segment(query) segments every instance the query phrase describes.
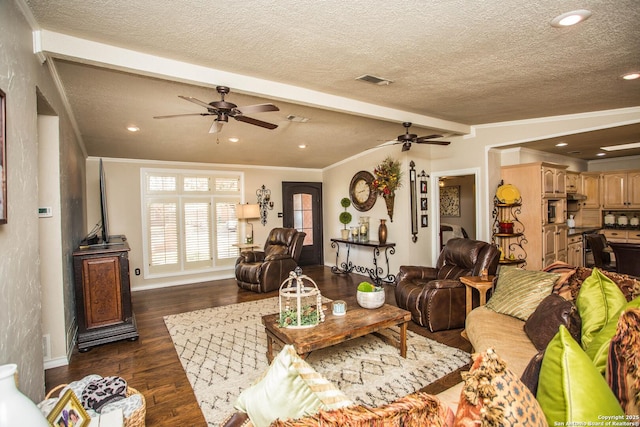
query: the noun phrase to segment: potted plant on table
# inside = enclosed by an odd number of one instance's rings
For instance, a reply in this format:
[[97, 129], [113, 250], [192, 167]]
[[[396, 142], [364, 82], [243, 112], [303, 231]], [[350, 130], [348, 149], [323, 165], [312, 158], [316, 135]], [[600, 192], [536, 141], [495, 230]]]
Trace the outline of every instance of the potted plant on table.
[[344, 227], [341, 231], [341, 236], [343, 240], [347, 240], [349, 237], [349, 231], [346, 226], [352, 221], [352, 215], [346, 210], [351, 204], [350, 198], [345, 197], [341, 199], [341, 205], [345, 211], [340, 213], [339, 218], [340, 223], [342, 223]]

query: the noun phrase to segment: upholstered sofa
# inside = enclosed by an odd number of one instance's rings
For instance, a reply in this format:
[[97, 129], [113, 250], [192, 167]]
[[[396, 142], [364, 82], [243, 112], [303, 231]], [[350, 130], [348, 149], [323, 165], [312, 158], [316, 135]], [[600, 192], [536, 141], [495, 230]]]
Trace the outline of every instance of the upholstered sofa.
[[[603, 274], [616, 285], [622, 295], [622, 301], [633, 307], [622, 311], [621, 317], [631, 315], [633, 327], [625, 326], [621, 331], [617, 321], [608, 323], [602, 329], [610, 328], [613, 340], [624, 341], [628, 353], [611, 348], [618, 361], [609, 361], [612, 376], [618, 375], [610, 388], [600, 372], [586, 373], [573, 371], [573, 363], [577, 360], [591, 365], [591, 361], [585, 356], [563, 353], [558, 359], [570, 361], [565, 367], [560, 361], [557, 365], [566, 370], [558, 373], [550, 368], [543, 374], [560, 380], [562, 374], [568, 375], [567, 382], [554, 384], [557, 389], [546, 387], [544, 393], [567, 395], [565, 388], [587, 389], [589, 402], [570, 409], [580, 416], [586, 410], [585, 420], [573, 418], [573, 422], [587, 422], [592, 408], [607, 404], [616, 410], [596, 412], [609, 420], [623, 420], [624, 413], [637, 415], [640, 401], [640, 373], [637, 368], [640, 357], [635, 347], [640, 340], [640, 309], [638, 305], [640, 293], [640, 281], [630, 276], [606, 272], [594, 272], [588, 268], [577, 268], [559, 262], [541, 273], [540, 280], [529, 277], [530, 283], [548, 280], [550, 275], [552, 288], [541, 286], [540, 296], [530, 298], [541, 300], [526, 321], [499, 312], [500, 280], [515, 274], [505, 269], [499, 270], [498, 283], [493, 297], [497, 297], [492, 310], [490, 300], [487, 306], [475, 308], [466, 318], [466, 333], [476, 352], [470, 371], [463, 374], [463, 382], [435, 396], [420, 392], [409, 395], [378, 408], [368, 408], [357, 404], [337, 409], [326, 409], [302, 418], [275, 421], [271, 426], [397, 426], [422, 426], [529, 425], [553, 425], [555, 421], [564, 422], [560, 413], [549, 415], [543, 411], [531, 387], [532, 365], [536, 383], [544, 358], [544, 351], [539, 349], [541, 339], [537, 331], [527, 330], [527, 326], [549, 330], [549, 322], [559, 331], [545, 345], [549, 346], [548, 352], [561, 352], [568, 348], [581, 350], [575, 335], [576, 309], [566, 310], [566, 306], [574, 307], [583, 284], [588, 277], [592, 284], [592, 275]], [[223, 426], [252, 426], [246, 414], [235, 413]], [[548, 301], [561, 300], [565, 309], [559, 316], [550, 312]], [[537, 290], [532, 290], [517, 301], [523, 301]], [[514, 304], [507, 309], [522, 310], [520, 305]], [[630, 364], [619, 363], [626, 358], [631, 360]], [[623, 388], [631, 384], [632, 393]], [[552, 407], [556, 412], [568, 409]], [[595, 374], [596, 387], [590, 380]], [[537, 323], [530, 320], [537, 318]]]
[[[485, 306], [474, 309], [467, 317], [465, 333], [475, 350], [482, 350], [492, 347], [505, 361], [514, 373], [522, 375], [531, 360], [539, 351], [529, 337], [525, 329], [525, 321], [512, 316], [499, 313]], [[562, 296], [566, 300], [575, 302], [582, 284], [592, 273], [592, 269], [581, 267], [576, 268], [563, 263], [557, 263], [545, 269], [545, 272], [560, 274], [560, 278], [555, 283], [552, 290], [553, 294]], [[628, 302], [640, 295], [640, 281], [628, 276], [606, 271], [601, 271], [604, 275], [612, 279], [618, 286]]]

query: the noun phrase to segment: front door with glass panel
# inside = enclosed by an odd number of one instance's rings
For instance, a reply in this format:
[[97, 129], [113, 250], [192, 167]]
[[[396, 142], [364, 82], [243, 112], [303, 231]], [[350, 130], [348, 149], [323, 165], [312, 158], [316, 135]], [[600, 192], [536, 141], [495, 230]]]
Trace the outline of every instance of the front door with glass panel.
[[323, 250], [322, 237], [323, 233], [322, 222], [322, 184], [311, 182], [282, 182], [283, 196], [283, 226], [289, 228], [295, 228], [306, 233], [303, 247], [299, 262], [300, 265], [314, 265], [323, 264]]

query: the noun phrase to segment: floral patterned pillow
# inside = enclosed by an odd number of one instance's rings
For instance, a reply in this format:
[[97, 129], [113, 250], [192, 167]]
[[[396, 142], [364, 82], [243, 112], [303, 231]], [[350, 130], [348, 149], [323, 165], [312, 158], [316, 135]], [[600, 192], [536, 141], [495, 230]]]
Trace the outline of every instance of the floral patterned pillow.
[[474, 356], [474, 362], [469, 372], [463, 373], [464, 386], [462, 390], [454, 424], [455, 427], [500, 426], [506, 427], [515, 426], [547, 426], [547, 420], [540, 406], [534, 396], [515, 374], [508, 369], [505, 362], [497, 355], [493, 349], [489, 348], [486, 352]]
[[638, 349], [640, 342], [640, 309], [634, 308], [623, 312], [618, 321], [616, 333], [611, 340], [606, 371], [606, 380], [626, 414], [640, 414], [640, 353]]

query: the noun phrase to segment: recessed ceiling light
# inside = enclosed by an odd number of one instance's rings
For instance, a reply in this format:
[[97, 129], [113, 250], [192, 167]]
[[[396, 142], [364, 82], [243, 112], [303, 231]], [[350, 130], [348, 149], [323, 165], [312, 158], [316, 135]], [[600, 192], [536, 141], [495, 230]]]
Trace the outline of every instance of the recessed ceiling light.
[[139, 127], [135, 126], [131, 125], [133, 126], [128, 126], [127, 129], [128, 131], [133, 132], [137, 132], [141, 129]]
[[640, 73], [638, 72], [630, 72], [632, 73], [628, 73], [622, 76], [623, 79], [628, 80], [634, 80], [640, 78]]
[[306, 144], [300, 144], [299, 143], [298, 148], [303, 149], [307, 147]]
[[588, 10], [581, 9], [565, 13], [560, 15], [556, 17], [551, 21], [551, 25], [554, 27], [560, 28], [574, 25], [587, 19], [593, 14]]
[[562, 142], [558, 143], [554, 146], [559, 147], [563, 147], [568, 145], [569, 144], [565, 142]]
[[606, 153], [600, 152], [601, 153], [598, 153], [595, 155], [601, 157], [606, 155]]
[[230, 137], [228, 140], [233, 143], [238, 142], [239, 140], [239, 138], [235, 137]]
[[635, 143], [630, 143], [611, 146], [607, 146], [601, 147], [599, 148], [606, 151], [608, 151], [627, 150], [628, 149], [640, 148], [640, 142], [633, 142]]

